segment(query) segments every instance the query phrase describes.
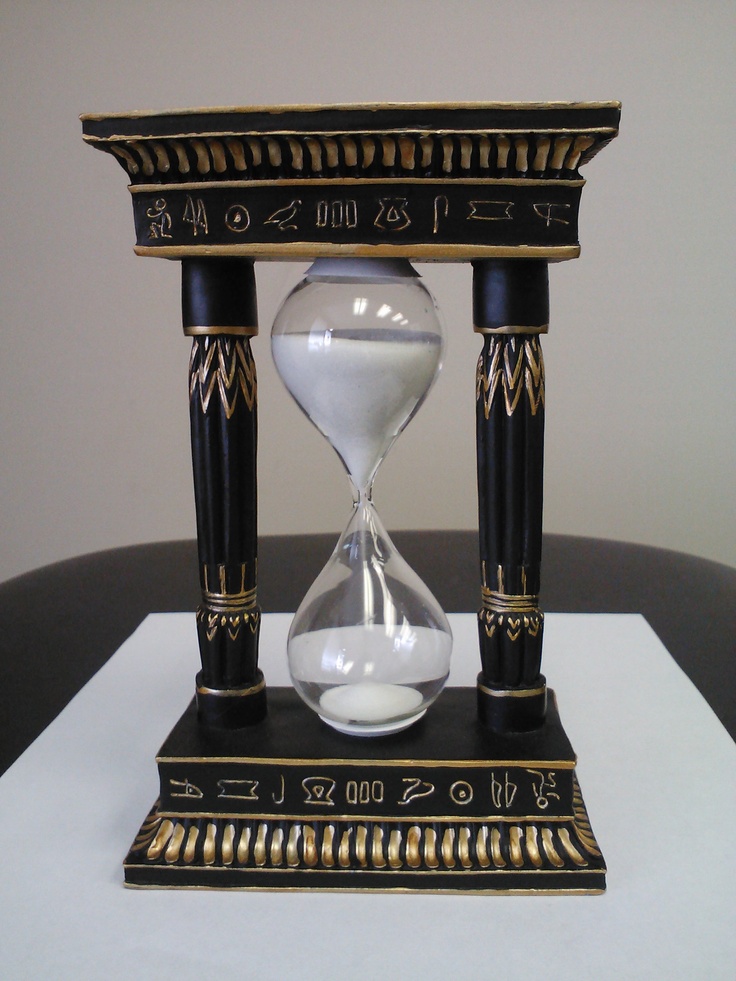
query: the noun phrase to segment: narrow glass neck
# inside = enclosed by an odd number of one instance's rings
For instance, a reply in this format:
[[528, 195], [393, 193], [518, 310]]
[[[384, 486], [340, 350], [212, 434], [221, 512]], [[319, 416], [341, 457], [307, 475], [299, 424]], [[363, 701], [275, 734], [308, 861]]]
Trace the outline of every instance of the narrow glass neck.
[[353, 499], [353, 505], [356, 510], [362, 507], [373, 507], [372, 497], [373, 487], [373, 478], [362, 488], [357, 487], [351, 477], [350, 483]]

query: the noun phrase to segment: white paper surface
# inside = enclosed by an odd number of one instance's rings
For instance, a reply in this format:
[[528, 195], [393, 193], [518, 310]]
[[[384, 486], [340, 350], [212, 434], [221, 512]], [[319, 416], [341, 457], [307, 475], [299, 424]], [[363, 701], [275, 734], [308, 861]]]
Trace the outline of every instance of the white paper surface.
[[[532, 897], [152, 890], [124, 889], [121, 861], [158, 792], [155, 754], [192, 695], [198, 657], [193, 614], [152, 614], [0, 781], [0, 975], [10, 981], [193, 979], [257, 979], [261, 981], [375, 981], [379, 979], [546, 981], [581, 979], [716, 981], [736, 978], [736, 854], [731, 835], [736, 813], [736, 745], [642, 618], [634, 615], [547, 615], [543, 671], [557, 694], [562, 720], [579, 758], [578, 774], [594, 831], [608, 864], [608, 892], [600, 897]], [[474, 684], [479, 665], [474, 615], [450, 615], [455, 639], [451, 684]], [[264, 616], [260, 661], [270, 685], [289, 683], [284, 654], [289, 615]]]

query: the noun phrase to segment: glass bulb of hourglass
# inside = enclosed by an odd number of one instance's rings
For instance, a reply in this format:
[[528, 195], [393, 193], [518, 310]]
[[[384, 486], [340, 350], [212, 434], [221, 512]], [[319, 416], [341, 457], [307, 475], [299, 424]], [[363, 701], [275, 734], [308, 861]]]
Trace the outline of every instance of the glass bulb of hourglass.
[[373, 479], [383, 458], [424, 399], [440, 368], [443, 348], [442, 330], [434, 301], [407, 260], [323, 259], [317, 260], [278, 311], [272, 333], [272, 351], [279, 374], [300, 407], [336, 450], [350, 477], [354, 492], [353, 514], [330, 559], [306, 595], [292, 622], [288, 643], [289, 668], [295, 689], [323, 720], [342, 732], [359, 735], [381, 735], [405, 728], [420, 718], [442, 689], [447, 678], [452, 640], [448, 621], [433, 595], [394, 548], [371, 501]]

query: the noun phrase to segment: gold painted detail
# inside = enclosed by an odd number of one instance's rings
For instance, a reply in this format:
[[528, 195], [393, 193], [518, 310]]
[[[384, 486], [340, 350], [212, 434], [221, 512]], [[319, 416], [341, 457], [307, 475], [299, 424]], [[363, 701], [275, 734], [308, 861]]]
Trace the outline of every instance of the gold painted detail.
[[228, 569], [223, 563], [217, 566], [218, 583], [214, 584], [210, 582], [209, 566], [203, 565], [203, 580], [204, 584], [202, 592], [203, 604], [209, 612], [234, 612], [244, 610], [253, 610], [256, 606], [257, 601], [256, 597], [257, 591], [256, 587], [246, 588], [247, 563], [242, 563], [237, 567], [239, 574], [236, 589], [231, 589], [228, 580]]
[[230, 336], [252, 337], [258, 334], [258, 326], [211, 326], [187, 326], [182, 329], [185, 336], [219, 336], [223, 335]]
[[505, 633], [509, 640], [513, 642], [525, 637], [536, 638], [543, 629], [544, 621], [544, 613], [537, 609], [531, 609], [527, 612], [501, 612], [484, 606], [478, 613], [479, 621], [489, 639], [497, 633]]
[[132, 846], [129, 862], [185, 867], [190, 866], [260, 869], [364, 870], [421, 874], [435, 869], [460, 876], [465, 872], [516, 870], [546, 872], [564, 870], [601, 869], [601, 853], [593, 836], [577, 785], [574, 817], [552, 822], [527, 820], [466, 822], [445, 820], [419, 824], [410, 821], [328, 820], [276, 819], [265, 817], [162, 817], [154, 806]]
[[534, 336], [522, 341], [517, 335], [501, 335], [491, 335], [487, 359], [482, 353], [478, 362], [476, 380], [476, 400], [482, 400], [485, 418], [489, 418], [496, 399], [503, 398], [506, 414], [511, 417], [519, 405], [523, 391], [527, 393], [529, 410], [533, 416], [544, 406], [545, 394], [544, 366], [541, 347], [538, 338]]
[[[424, 110], [435, 109], [479, 109], [483, 110], [512, 109], [521, 111], [562, 109], [576, 111], [588, 111], [592, 109], [621, 109], [621, 103], [615, 100], [601, 101], [571, 101], [567, 100], [545, 101], [495, 101], [470, 100], [472, 101], [406, 102], [393, 103], [365, 102], [336, 103], [328, 105], [311, 103], [261, 104], [244, 106], [186, 107], [168, 110], [167, 115], [181, 118], [185, 124], [189, 115], [203, 113], [215, 118], [222, 114], [258, 112], [277, 117], [284, 113], [299, 111], [310, 113], [318, 112], [328, 108], [341, 111], [361, 109], [379, 111], [389, 108]], [[129, 110], [111, 113], [85, 113], [80, 116], [81, 121], [126, 120], [144, 121], [162, 115], [158, 110]], [[94, 141], [97, 137], [87, 137]]]
[[161, 817], [158, 814], [159, 801], [157, 801], [149, 814], [143, 824], [131, 847], [131, 852], [134, 852], [149, 848], [159, 831], [162, 821]]
[[499, 335], [522, 334], [546, 334], [549, 330], [549, 324], [544, 324], [533, 326], [511, 325], [506, 325], [494, 328], [480, 327], [475, 324], [473, 328], [476, 333], [483, 334]]
[[615, 130], [605, 129], [551, 131], [392, 132], [230, 134], [207, 136], [184, 134], [176, 137], [87, 139], [97, 147], [115, 155], [136, 184], [158, 177], [167, 181], [187, 180], [294, 180], [324, 177], [386, 177], [409, 176], [430, 179], [461, 177], [571, 180], [578, 178], [578, 170], [615, 136]]
[[189, 370], [190, 399], [198, 397], [202, 412], [206, 412], [214, 394], [218, 396], [227, 419], [231, 418], [236, 411], [241, 395], [248, 410], [253, 411], [257, 396], [256, 371], [248, 340], [221, 335], [194, 337]]
[[543, 685], [535, 688], [517, 689], [492, 689], [480, 683], [477, 686], [479, 691], [491, 697], [506, 698], [516, 698], [537, 697], [543, 694], [546, 690], [546, 686]]
[[[206, 695], [211, 695], [227, 697], [247, 697], [258, 693], [265, 689], [266, 685], [264, 677], [254, 685], [241, 688], [228, 688], [218, 689], [212, 688], [202, 685], [198, 685], [196, 689], [197, 694]], [[221, 785], [221, 790], [220, 797], [232, 797], [236, 799], [258, 799], [249, 797], [226, 793], [226, 792], [231, 781], [222, 780], [217, 783]], [[193, 796], [190, 790], [190, 794], [174, 794], [171, 796]], [[189, 787], [195, 786], [190, 784]]]
[[485, 586], [481, 586], [483, 606], [486, 610], [502, 613], [530, 613], [538, 610], [539, 598], [538, 594], [509, 594], [491, 590]]
[[243, 629], [248, 630], [253, 634], [258, 631], [260, 620], [260, 610], [256, 607], [251, 610], [244, 610], [240, 612], [230, 612], [213, 610], [201, 605], [196, 612], [196, 618], [197, 624], [203, 627], [208, 641], [214, 641], [218, 636], [226, 632], [230, 640], [235, 641]]
[[[355, 187], [358, 182], [365, 187], [373, 187], [377, 190], [399, 186], [408, 188], [414, 185], [428, 184], [428, 179], [420, 177], [388, 177], [338, 178], [322, 177], [264, 180], [258, 181], [258, 188], [276, 187], [281, 188], [301, 188], [308, 187], [331, 188], [338, 186], [345, 188]], [[554, 179], [520, 177], [484, 178], [484, 187], [537, 187], [544, 188], [557, 183]], [[249, 188], [250, 182], [246, 180], [228, 180], [214, 179], [197, 181], [197, 190], [243, 190]], [[133, 196], [143, 194], [156, 194], [162, 189], [159, 183], [130, 185], [129, 190]], [[429, 183], [443, 185], [449, 183], [477, 187], [479, 179], [471, 177], [459, 177], [451, 179], [437, 178]], [[439, 195], [434, 202], [435, 232], [440, 219], [449, 217], [444, 204], [449, 203], [444, 195]], [[352, 201], [343, 201], [343, 208], [336, 207], [336, 217], [341, 214], [347, 226], [351, 226]], [[322, 200], [320, 204], [319, 214], [323, 222], [319, 227], [327, 227], [332, 216], [328, 201]], [[191, 184], [184, 182], [166, 184], [166, 192], [185, 192], [191, 189]], [[233, 225], [233, 219], [240, 214], [242, 224], [247, 220], [243, 212], [232, 210], [246, 206], [236, 205], [227, 213], [226, 221]], [[583, 188], [587, 182], [581, 178], [576, 180], [565, 180], [565, 187]], [[237, 227], [230, 230], [246, 231], [246, 228]], [[480, 217], [477, 208], [473, 218]], [[470, 202], [471, 206], [480, 202]], [[547, 206], [540, 204], [540, 208]]]
[[576, 775], [573, 773], [573, 807], [575, 831], [585, 850], [592, 855], [600, 856], [601, 853], [593, 833], [578, 781]]
[[416, 261], [429, 260], [443, 262], [451, 262], [482, 258], [545, 258], [555, 262], [577, 258], [580, 254], [580, 245], [485, 245], [416, 243], [412, 245], [393, 244], [369, 245], [357, 245], [334, 242], [293, 242], [265, 243], [256, 241], [251, 243], [233, 243], [225, 245], [134, 246], [135, 255], [173, 259], [195, 256], [243, 256], [291, 258], [299, 259], [326, 256], [405, 257]]

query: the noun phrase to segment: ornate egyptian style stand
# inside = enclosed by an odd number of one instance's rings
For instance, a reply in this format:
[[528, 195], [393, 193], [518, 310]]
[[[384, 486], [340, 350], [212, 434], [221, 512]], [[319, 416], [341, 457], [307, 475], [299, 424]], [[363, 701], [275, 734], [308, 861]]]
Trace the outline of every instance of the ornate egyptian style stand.
[[[548, 331], [548, 263], [578, 256], [577, 217], [582, 185], [578, 169], [618, 133], [619, 105], [553, 103], [245, 108], [83, 117], [85, 140], [116, 157], [130, 177], [139, 254], [182, 260], [184, 332], [193, 338], [189, 386], [202, 603], [196, 614], [202, 666], [196, 680], [196, 696], [158, 753], [161, 797], [145, 820], [125, 862], [125, 883], [137, 886], [543, 892], [597, 892], [605, 889], [605, 866], [591, 829], [575, 775], [575, 757], [541, 672], [543, 616], [539, 608], [545, 379], [539, 335]], [[364, 740], [328, 729], [289, 688], [267, 690], [258, 663], [259, 610], [256, 597], [256, 376], [249, 338], [258, 331], [253, 259], [373, 256], [472, 262], [474, 327], [484, 338], [476, 379], [481, 608], [478, 615], [481, 667], [477, 689], [447, 689], [422, 720], [399, 734]]]

